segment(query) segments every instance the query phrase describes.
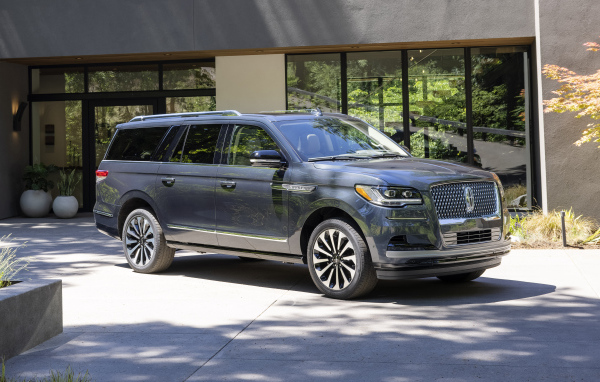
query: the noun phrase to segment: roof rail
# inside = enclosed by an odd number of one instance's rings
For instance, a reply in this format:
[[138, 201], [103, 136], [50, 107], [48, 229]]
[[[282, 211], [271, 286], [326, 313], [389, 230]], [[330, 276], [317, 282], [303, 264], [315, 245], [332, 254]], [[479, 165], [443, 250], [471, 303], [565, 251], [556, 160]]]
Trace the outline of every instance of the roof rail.
[[131, 119], [129, 122], [133, 122], [142, 121], [153, 119], [176, 118], [178, 117], [181, 118], [195, 117], [220, 115], [221, 116], [241, 116], [242, 114], [235, 110], [224, 110], [222, 111], [217, 111], [195, 112], [181, 113], [161, 114], [141, 116], [137, 116]]
[[262, 111], [258, 113], [261, 114], [286, 114], [303, 113], [307, 113], [312, 114], [316, 116], [322, 116], [323, 114], [319, 107], [315, 108], [317, 109], [296, 109], [284, 110], [266, 111]]

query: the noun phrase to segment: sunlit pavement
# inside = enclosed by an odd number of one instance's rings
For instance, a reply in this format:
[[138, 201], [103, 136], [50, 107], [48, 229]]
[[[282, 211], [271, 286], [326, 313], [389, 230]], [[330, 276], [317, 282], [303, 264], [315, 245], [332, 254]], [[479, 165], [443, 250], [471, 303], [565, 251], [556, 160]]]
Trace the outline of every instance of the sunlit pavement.
[[81, 215], [73, 220], [14, 218], [0, 221], [0, 236], [11, 233], [16, 243], [27, 242], [27, 246], [19, 250], [19, 256], [34, 257], [25, 278], [59, 278], [63, 280], [64, 333], [6, 362], [8, 377], [47, 377], [50, 369], [64, 371], [69, 364], [75, 371], [89, 372], [94, 381], [213, 381], [220, 380], [309, 381], [595, 381], [600, 379], [600, 250], [514, 250], [499, 267], [488, 271], [479, 280], [463, 285], [446, 285], [436, 279], [380, 282], [370, 297], [355, 301], [340, 301], [324, 298], [312, 284], [306, 267], [268, 261], [246, 262], [230, 256], [179, 251], [169, 272], [152, 276], [132, 273], [121, 253], [121, 243], [96, 232], [91, 215]]

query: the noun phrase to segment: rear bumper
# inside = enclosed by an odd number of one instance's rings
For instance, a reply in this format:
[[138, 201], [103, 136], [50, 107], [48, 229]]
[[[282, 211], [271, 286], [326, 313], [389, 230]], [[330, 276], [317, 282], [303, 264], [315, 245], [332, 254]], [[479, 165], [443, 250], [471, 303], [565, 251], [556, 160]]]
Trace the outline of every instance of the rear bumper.
[[465, 273], [487, 269], [500, 265], [502, 257], [510, 252], [510, 243], [505, 241], [500, 242], [472, 245], [466, 245], [459, 248], [444, 250], [412, 251], [387, 251], [386, 257], [394, 259], [394, 263], [374, 263], [378, 279], [403, 279], [418, 278]]

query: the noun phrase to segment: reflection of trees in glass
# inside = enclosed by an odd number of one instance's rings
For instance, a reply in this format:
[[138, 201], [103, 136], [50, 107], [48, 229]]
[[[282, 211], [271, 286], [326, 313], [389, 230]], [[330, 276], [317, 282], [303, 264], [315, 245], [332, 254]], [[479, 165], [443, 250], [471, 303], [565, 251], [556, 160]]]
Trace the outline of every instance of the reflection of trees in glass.
[[400, 56], [395, 59], [388, 58], [379, 60], [377, 56], [371, 54], [369, 59], [349, 59], [347, 68], [348, 76], [348, 114], [360, 118], [392, 135], [397, 131], [392, 127], [385, 127], [386, 122], [402, 123], [402, 77]]
[[82, 167], [81, 157], [82, 159], [82, 124], [81, 120], [82, 114], [82, 101], [65, 101], [65, 116], [66, 124], [65, 128], [66, 134], [66, 160], [65, 162], [67, 167]]
[[168, 67], [171, 65], [165, 65], [163, 76], [163, 89], [167, 90], [190, 89], [197, 89], [216, 88], [215, 75], [215, 67], [193, 67], [197, 64], [187, 64], [184, 66], [190, 66], [187, 68], [176, 66], [172, 69]]
[[[476, 54], [472, 56], [473, 70], [472, 74], [473, 88], [473, 125], [477, 126], [508, 130], [525, 131], [525, 106], [522, 53], [494, 54], [490, 55]], [[475, 131], [475, 138], [496, 142], [514, 141], [522, 145], [526, 144], [524, 138], [514, 138], [498, 134], [487, 134]]]
[[198, 97], [167, 97], [166, 100], [167, 109], [167, 113], [182, 113], [189, 112], [212, 111], [216, 110], [216, 96], [200, 96]]
[[303, 109], [320, 107], [323, 111], [334, 112], [339, 112], [341, 109], [341, 88], [339, 55], [335, 55], [336, 58], [332, 58], [332, 55], [322, 55], [320, 59], [314, 58], [310, 61], [308, 56], [305, 61], [298, 57], [290, 56], [288, 60], [287, 69], [288, 103], [288, 109]]
[[262, 128], [255, 126], [236, 126], [232, 137], [231, 142], [228, 148], [228, 164], [233, 165], [251, 165], [250, 156], [254, 151], [261, 150], [279, 150], [276, 144], [273, 140]]
[[147, 70], [140, 70], [132, 69], [131, 71], [113, 70], [109, 68], [105, 70], [96, 70], [90, 69], [89, 74], [89, 92], [108, 92], [131, 91], [141, 91], [158, 90], [158, 70], [148, 66]]

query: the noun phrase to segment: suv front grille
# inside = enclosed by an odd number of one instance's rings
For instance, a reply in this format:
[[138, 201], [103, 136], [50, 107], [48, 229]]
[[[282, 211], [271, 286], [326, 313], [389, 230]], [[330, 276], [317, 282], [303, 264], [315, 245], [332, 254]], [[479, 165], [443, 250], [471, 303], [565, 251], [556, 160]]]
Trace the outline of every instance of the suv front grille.
[[[431, 186], [431, 193], [439, 219], [474, 218], [485, 216], [493, 215], [498, 213], [498, 196], [497, 189], [494, 182], [470, 182], [466, 183], [453, 183]], [[473, 191], [474, 201], [474, 208], [472, 212], [467, 212], [467, 206], [465, 196], [465, 187], [471, 187]]]

